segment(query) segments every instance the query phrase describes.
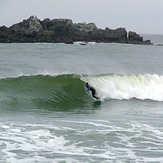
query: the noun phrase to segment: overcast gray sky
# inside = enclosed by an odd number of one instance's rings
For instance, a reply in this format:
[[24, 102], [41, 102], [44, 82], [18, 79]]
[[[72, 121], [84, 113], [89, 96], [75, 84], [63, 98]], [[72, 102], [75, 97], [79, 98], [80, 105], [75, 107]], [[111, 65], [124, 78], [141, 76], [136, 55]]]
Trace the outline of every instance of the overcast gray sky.
[[97, 27], [102, 28], [108, 27], [113, 29], [121, 27], [125, 27], [127, 31], [134, 31], [140, 34], [146, 33], [147, 34], [151, 33], [154, 34], [163, 34], [163, 0], [0, 0], [0, 26], [4, 25], [11, 26], [12, 24], [20, 22], [32, 15], [33, 15], [42, 20], [45, 18], [55, 19], [53, 18], [67, 18], [72, 19], [73, 23], [84, 22], [88, 23], [92, 22], [95, 23]]

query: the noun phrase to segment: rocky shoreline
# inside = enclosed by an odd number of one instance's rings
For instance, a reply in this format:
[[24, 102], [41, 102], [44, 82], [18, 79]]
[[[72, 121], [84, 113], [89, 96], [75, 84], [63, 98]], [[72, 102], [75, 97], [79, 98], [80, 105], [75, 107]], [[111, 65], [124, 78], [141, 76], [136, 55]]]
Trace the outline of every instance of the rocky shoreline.
[[73, 23], [72, 20], [68, 19], [55, 19], [51, 20], [47, 18], [42, 21], [37, 18], [37, 17], [32, 16], [26, 20], [22, 20], [24, 21], [13, 25], [8, 28], [5, 26], [1, 26], [0, 29], [0, 43], [30, 43], [39, 42], [58, 43], [62, 43], [73, 44], [73, 42], [80, 41], [86, 42], [111, 43], [113, 42], [116, 43], [141, 44], [146, 45], [152, 45], [151, 41], [149, 40], [143, 40], [143, 37], [139, 36], [136, 32], [127, 32], [125, 28], [118, 28], [114, 30], [109, 28], [101, 29], [97, 28], [95, 24], [93, 23], [87, 23], [89, 24], [83, 23]]

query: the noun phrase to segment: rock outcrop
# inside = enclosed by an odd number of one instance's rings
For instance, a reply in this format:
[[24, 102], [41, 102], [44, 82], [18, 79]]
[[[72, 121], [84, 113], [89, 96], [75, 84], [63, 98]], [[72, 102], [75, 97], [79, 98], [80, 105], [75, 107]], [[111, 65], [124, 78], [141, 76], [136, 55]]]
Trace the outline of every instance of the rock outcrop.
[[135, 44], [144, 44], [149, 45], [152, 43], [150, 42], [152, 41], [148, 40], [143, 41], [143, 37], [140, 36], [134, 32], [131, 32], [131, 30], [128, 34], [128, 43]]
[[150, 40], [143, 41], [143, 37], [140, 36], [134, 32], [129, 32], [127, 35], [127, 32], [125, 28], [118, 28], [114, 30], [109, 28], [101, 29], [97, 28], [95, 24], [93, 23], [87, 23], [89, 24], [83, 23], [73, 23], [72, 20], [68, 19], [55, 19], [51, 20], [47, 18], [42, 21], [33, 16], [32, 16], [26, 20], [22, 22], [15, 24], [8, 28], [4, 26], [0, 26], [0, 42], [6, 43], [15, 42], [21, 42], [19, 43], [28, 42], [48, 42], [57, 43], [61, 42], [68, 43], [72, 43], [76, 41], [93, 42], [102, 42], [107, 43], [111, 42], [120, 43], [143, 44], [147, 44], [149, 45], [151, 44]]

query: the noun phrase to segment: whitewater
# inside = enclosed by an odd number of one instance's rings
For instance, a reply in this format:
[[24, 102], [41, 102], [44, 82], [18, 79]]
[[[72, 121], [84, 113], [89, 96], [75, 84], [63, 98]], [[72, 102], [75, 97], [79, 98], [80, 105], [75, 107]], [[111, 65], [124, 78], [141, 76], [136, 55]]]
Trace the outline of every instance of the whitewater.
[[[79, 162], [88, 163], [104, 162], [108, 163], [117, 162], [157, 162], [155, 163], [163, 162], [163, 98], [163, 66], [162, 62], [163, 58], [163, 46], [156, 46], [163, 44], [163, 39], [162, 35], [146, 35], [146, 39], [150, 39], [154, 38], [155, 41], [153, 46], [141, 45], [90, 43], [83, 45], [79, 42], [72, 45], [60, 44], [32, 43], [14, 44], [0, 44], [0, 150], [0, 162], [7, 163], [33, 163], [37, 162], [60, 163], [64, 162], [73, 163]], [[87, 82], [96, 89], [97, 94], [101, 98], [101, 102], [94, 101], [87, 94], [84, 87], [84, 82]]]

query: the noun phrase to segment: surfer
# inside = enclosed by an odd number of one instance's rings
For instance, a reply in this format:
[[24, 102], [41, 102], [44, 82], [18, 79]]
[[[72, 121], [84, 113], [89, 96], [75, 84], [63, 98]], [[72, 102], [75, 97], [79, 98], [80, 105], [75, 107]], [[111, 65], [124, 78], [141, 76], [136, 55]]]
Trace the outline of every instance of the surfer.
[[92, 96], [98, 100], [99, 98], [95, 96], [96, 92], [97, 91], [86, 82], [85, 85], [87, 87], [87, 91], [91, 91], [92, 92]]

